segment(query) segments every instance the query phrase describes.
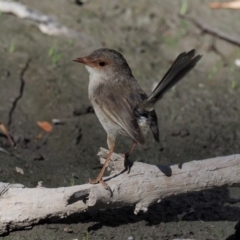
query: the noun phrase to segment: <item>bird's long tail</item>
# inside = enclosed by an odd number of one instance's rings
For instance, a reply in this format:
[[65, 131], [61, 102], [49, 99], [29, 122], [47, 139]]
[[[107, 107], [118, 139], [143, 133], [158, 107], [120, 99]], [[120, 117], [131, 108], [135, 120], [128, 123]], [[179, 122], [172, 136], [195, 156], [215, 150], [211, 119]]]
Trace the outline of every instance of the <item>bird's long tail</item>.
[[158, 84], [150, 96], [141, 104], [141, 108], [150, 111], [152, 110], [155, 103], [172, 87], [178, 82], [191, 70], [196, 66], [197, 62], [201, 59], [201, 55], [194, 56], [195, 54], [195, 50], [193, 49], [187, 53], [185, 52], [181, 53], [176, 59], [171, 66], [160, 82]]

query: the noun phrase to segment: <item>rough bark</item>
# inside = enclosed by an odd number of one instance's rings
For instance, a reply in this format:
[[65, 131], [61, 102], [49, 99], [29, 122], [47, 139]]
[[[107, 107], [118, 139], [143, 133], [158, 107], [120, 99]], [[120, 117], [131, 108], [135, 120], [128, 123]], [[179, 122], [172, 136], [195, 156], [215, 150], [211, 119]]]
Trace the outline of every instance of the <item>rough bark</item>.
[[[73, 213], [79, 213], [93, 209], [106, 209], [108, 208], [135, 205], [135, 215], [140, 211], [146, 211], [151, 204], [159, 202], [164, 198], [169, 196], [223, 186], [231, 186], [240, 184], [240, 155], [234, 155], [223, 157], [218, 157], [206, 160], [192, 161], [187, 163], [168, 166], [158, 166], [137, 162], [133, 163], [129, 173], [123, 170], [123, 157], [117, 154], [113, 154], [109, 167], [111, 170], [111, 176], [104, 178], [112, 191], [104, 189], [100, 184], [94, 185], [86, 184], [77, 186], [54, 188], [46, 188], [42, 187], [32, 188], [26, 188], [20, 184], [16, 184], [0, 183], [0, 235], [12, 230], [28, 228], [42, 220], [52, 218], [64, 218]], [[98, 154], [102, 163], [104, 161], [108, 151], [101, 148]]]

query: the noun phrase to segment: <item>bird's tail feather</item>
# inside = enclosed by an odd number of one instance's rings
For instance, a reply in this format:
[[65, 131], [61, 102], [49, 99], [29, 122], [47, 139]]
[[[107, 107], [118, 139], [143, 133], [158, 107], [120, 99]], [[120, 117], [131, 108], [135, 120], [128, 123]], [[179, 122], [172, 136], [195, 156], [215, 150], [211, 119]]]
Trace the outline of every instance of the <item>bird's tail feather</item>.
[[182, 53], [178, 56], [169, 69], [162, 79], [158, 84], [150, 96], [143, 102], [141, 107], [148, 111], [152, 110], [155, 103], [160, 99], [161, 99], [164, 94], [179, 81], [191, 70], [196, 66], [197, 62], [201, 59], [202, 55], [198, 55], [194, 57], [195, 53], [194, 49], [187, 53], [185, 52]]

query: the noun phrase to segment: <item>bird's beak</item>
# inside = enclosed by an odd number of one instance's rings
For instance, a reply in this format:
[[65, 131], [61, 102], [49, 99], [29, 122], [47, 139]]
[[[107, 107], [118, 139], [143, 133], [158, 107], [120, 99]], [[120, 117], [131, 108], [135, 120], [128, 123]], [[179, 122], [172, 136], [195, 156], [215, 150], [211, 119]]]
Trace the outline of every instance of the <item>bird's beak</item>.
[[90, 62], [88, 58], [86, 57], [81, 57], [83, 58], [78, 58], [74, 60], [73, 61], [87, 65], [88, 65], [89, 61]]

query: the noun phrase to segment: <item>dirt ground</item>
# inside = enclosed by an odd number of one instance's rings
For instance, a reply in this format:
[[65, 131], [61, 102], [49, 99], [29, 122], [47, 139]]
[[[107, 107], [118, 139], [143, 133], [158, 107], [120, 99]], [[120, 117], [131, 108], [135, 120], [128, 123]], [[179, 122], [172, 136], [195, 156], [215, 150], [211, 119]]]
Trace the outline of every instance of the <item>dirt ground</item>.
[[[1, 182], [21, 183], [28, 187], [35, 187], [40, 180], [45, 187], [55, 187], [86, 183], [90, 177], [96, 176], [99, 164], [96, 154], [99, 147], [106, 147], [106, 134], [91, 109], [87, 94], [88, 74], [83, 66], [71, 61], [77, 57], [83, 56], [100, 47], [106, 47], [116, 49], [122, 52], [132, 69], [134, 75], [146, 92], [150, 93], [155, 83], [163, 76], [170, 64], [179, 53], [194, 48], [204, 56], [195, 69], [160, 101], [156, 108], [159, 119], [161, 143], [157, 144], [149, 133], [145, 147], [138, 147], [132, 156], [132, 160], [156, 164], [168, 164], [181, 163], [196, 159], [203, 159], [218, 156], [240, 153], [240, 68], [236, 67], [233, 61], [240, 56], [239, 48], [225, 41], [203, 32], [189, 20], [180, 18], [179, 13], [182, 9], [182, 1], [157, 0], [121, 1], [84, 1], [83, 5], [78, 5], [72, 0], [54, 0], [50, 1], [20, 0], [25, 4], [55, 18], [61, 23], [72, 29], [85, 35], [85, 40], [65, 37], [53, 37], [42, 34], [30, 21], [19, 19], [12, 15], [0, 14], [0, 121], [7, 125], [17, 144], [17, 148], [12, 148], [4, 136], [0, 134], [0, 146], [11, 154], [0, 152], [0, 164]], [[222, 188], [169, 198], [151, 208], [146, 214], [134, 215], [132, 207], [87, 213], [56, 222], [45, 222], [27, 231], [16, 231], [0, 239], [33, 239], [76, 239], [80, 240], [95, 239], [135, 239], [210, 239], [240, 239], [240, 188]], [[210, 28], [223, 32], [240, 40], [239, 11], [223, 9], [219, 10], [211, 10], [208, 6], [209, 1], [188, 1], [186, 15], [201, 22]], [[50, 121], [55, 118], [64, 121], [65, 125], [56, 125], [50, 134], [43, 134], [35, 122], [43, 120]], [[118, 139], [116, 152], [125, 152], [130, 141], [124, 137]], [[23, 169], [24, 175], [16, 173], [15, 166]], [[29, 64], [22, 79], [21, 74], [28, 60]], [[178, 215], [189, 213], [181, 219]]]

